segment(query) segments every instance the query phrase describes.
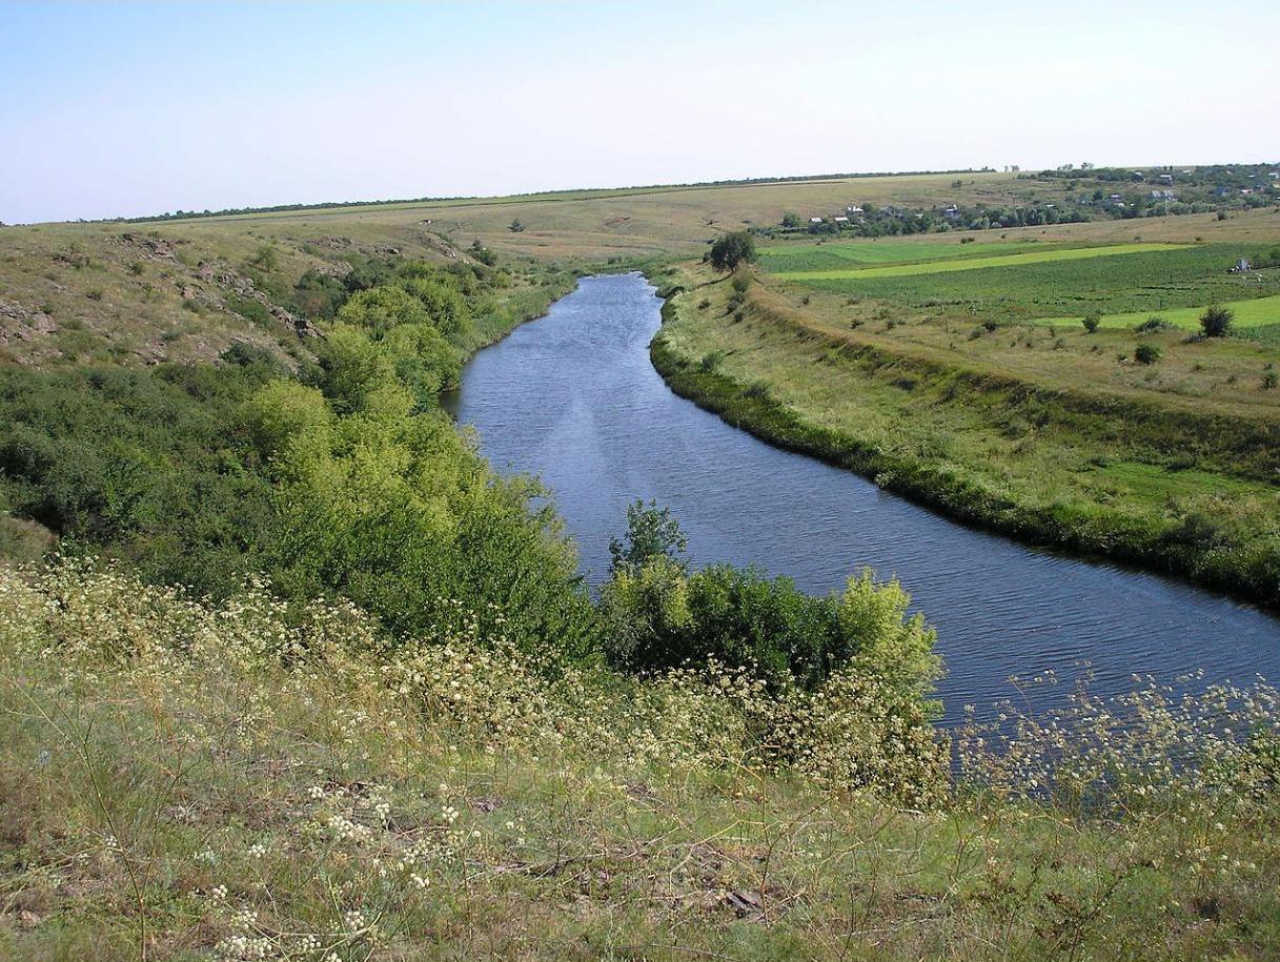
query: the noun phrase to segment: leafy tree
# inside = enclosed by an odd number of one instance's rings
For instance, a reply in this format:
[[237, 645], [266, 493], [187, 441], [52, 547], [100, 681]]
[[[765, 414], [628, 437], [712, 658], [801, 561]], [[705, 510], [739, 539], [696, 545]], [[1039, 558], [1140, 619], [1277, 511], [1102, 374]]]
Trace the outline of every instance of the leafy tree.
[[431, 323], [449, 340], [458, 342], [470, 331], [472, 319], [471, 310], [461, 290], [456, 276], [439, 270], [422, 262], [410, 262], [399, 270], [398, 286], [417, 299], [425, 309]]
[[1228, 308], [1218, 305], [1210, 305], [1201, 315], [1199, 320], [1203, 333], [1208, 337], [1222, 337], [1228, 333], [1234, 319], [1234, 312]]
[[798, 229], [803, 226], [803, 222], [799, 215], [793, 212], [788, 212], [783, 215], [781, 222], [782, 227], [788, 229]]
[[622, 570], [638, 570], [653, 558], [662, 557], [672, 560], [683, 570], [686, 563], [678, 557], [687, 550], [687, 540], [668, 507], [659, 508], [652, 499], [648, 505], [638, 498], [627, 510], [627, 530], [622, 540], [615, 537], [610, 540], [611, 572]]
[[1100, 315], [1095, 312], [1085, 316], [1081, 321], [1087, 333], [1093, 334], [1098, 328], [1101, 320]]
[[358, 292], [347, 301], [338, 313], [338, 320], [343, 323], [368, 330], [376, 337], [382, 336], [392, 329], [403, 324], [430, 324], [430, 317], [421, 301], [400, 287], [381, 286]]
[[754, 262], [757, 257], [754, 238], [748, 231], [736, 231], [722, 235], [712, 246], [710, 253], [710, 262], [717, 271], [731, 271], [741, 264]]

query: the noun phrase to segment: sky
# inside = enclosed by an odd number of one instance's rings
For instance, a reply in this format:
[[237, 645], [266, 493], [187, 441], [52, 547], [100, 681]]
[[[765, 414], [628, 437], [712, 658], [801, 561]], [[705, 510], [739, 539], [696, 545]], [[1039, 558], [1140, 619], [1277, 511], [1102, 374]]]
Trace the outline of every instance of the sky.
[[808, 0], [641, 2], [213, 2], [0, 2], [0, 222], [16, 223], [295, 203], [492, 194], [823, 173], [1077, 164], [1176, 164], [1280, 161], [1280, 10], [1273, 0], [1217, 0], [1211, 3], [1076, 0], [1060, 5], [999, 0], [816, 3]]

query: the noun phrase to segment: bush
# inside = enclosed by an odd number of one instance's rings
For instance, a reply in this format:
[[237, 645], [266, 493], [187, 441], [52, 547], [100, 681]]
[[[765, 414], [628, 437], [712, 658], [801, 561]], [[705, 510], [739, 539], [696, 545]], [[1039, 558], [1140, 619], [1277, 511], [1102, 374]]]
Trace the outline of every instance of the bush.
[[1100, 314], [1093, 313], [1085, 316], [1081, 321], [1087, 333], [1093, 334], [1099, 328], [1101, 319]]
[[1135, 326], [1134, 330], [1139, 333], [1148, 333], [1176, 329], [1176, 325], [1171, 323], [1156, 315], [1152, 315], [1146, 320]]
[[1211, 305], [1202, 314], [1199, 320], [1204, 335], [1208, 337], [1221, 337], [1226, 335], [1230, 330], [1234, 317], [1233, 311], [1220, 305]]
[[602, 593], [601, 607], [606, 627], [607, 650], [614, 663], [630, 671], [655, 672], [712, 662], [757, 674], [773, 691], [796, 685], [813, 690], [834, 672], [850, 665], [865, 677], [875, 677], [899, 691], [923, 695], [937, 675], [938, 661], [931, 651], [937, 634], [918, 616], [906, 617], [910, 599], [897, 583], [876, 584], [869, 571], [849, 580], [845, 593], [819, 598], [803, 594], [788, 577], [768, 578], [758, 571], [718, 563], [688, 576], [679, 562], [666, 555], [654, 555], [642, 565], [618, 567]]
[[1159, 347], [1150, 343], [1141, 343], [1135, 348], [1134, 355], [1135, 361], [1146, 366], [1154, 363], [1160, 359], [1161, 355], [1161, 351]]

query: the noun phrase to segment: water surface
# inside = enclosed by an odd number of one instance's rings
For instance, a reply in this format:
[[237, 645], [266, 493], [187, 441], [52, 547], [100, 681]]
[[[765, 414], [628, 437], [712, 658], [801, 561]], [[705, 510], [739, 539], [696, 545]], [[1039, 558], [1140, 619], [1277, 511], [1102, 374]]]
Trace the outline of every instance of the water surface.
[[[1250, 681], [1258, 674], [1280, 679], [1280, 621], [1248, 606], [1170, 579], [1026, 548], [999, 536], [973, 531], [883, 491], [854, 474], [769, 446], [673, 394], [650, 364], [647, 346], [660, 325], [660, 300], [640, 274], [587, 278], [544, 317], [523, 325], [502, 342], [480, 352], [464, 369], [461, 390], [450, 402], [458, 419], [479, 429], [482, 451], [499, 471], [540, 475], [578, 545], [583, 570], [594, 585], [607, 576], [609, 538], [624, 531], [626, 504], [641, 497], [670, 507], [687, 535], [692, 562], [728, 561], [791, 576], [803, 590], [822, 594], [842, 587], [848, 575], [870, 565], [883, 577], [896, 575], [937, 630], [948, 673], [940, 685], [948, 722], [958, 721], [967, 703], [985, 713], [998, 699], [1021, 696], [1006, 679], [1054, 670], [1062, 678], [1075, 678], [1088, 665], [1096, 693], [1129, 688], [1134, 673], [1168, 679], [1203, 668], [1206, 680]], [[1068, 685], [1030, 697], [1037, 708], [1060, 700]]]

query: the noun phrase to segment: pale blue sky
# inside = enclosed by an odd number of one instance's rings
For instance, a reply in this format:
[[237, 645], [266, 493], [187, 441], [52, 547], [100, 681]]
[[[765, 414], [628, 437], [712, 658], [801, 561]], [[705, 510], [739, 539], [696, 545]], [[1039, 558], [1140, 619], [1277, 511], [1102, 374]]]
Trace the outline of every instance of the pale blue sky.
[[0, 220], [12, 223], [283, 203], [512, 192], [828, 172], [1076, 163], [1195, 163], [1280, 160], [1280, 11], [1273, 0], [1036, 3], [981, 0], [966, 2], [608, 2], [126, 3], [0, 2]]

